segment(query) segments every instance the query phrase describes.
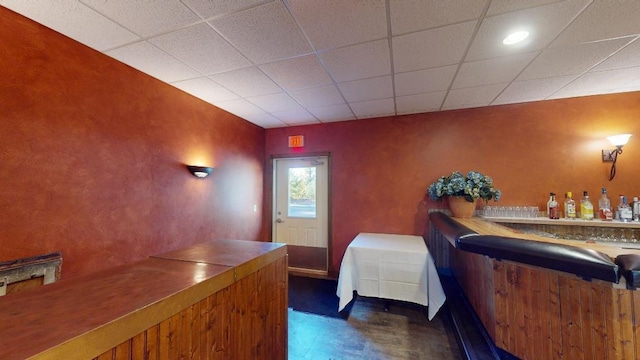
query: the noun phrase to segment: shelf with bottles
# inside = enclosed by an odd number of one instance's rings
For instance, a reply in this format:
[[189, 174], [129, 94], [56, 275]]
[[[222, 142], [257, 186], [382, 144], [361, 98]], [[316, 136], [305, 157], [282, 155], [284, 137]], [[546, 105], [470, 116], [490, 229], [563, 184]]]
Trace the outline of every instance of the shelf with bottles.
[[542, 218], [542, 223], [518, 223], [510, 221], [506, 221], [502, 224], [519, 232], [533, 234], [540, 236], [557, 239], [580, 241], [592, 243], [613, 245], [617, 247], [632, 249], [640, 249], [640, 222], [624, 223], [617, 221], [604, 221], [600, 220], [590, 221], [578, 220], [578, 222], [569, 220], [563, 221], [553, 220]]
[[552, 225], [575, 226], [613, 227], [632, 228], [640, 228], [640, 221], [623, 222], [618, 220], [604, 220], [597, 218], [590, 220], [584, 220], [580, 218], [581, 213], [577, 212], [577, 218], [573, 219], [564, 218], [562, 213], [559, 219], [550, 219], [545, 212], [534, 206], [486, 206], [479, 211], [478, 215], [490, 221], [498, 223], [510, 223], [531, 224]]
[[480, 216], [490, 221], [497, 223], [531, 224], [548, 225], [586, 227], [624, 228], [631, 228], [640, 229], [640, 222], [636, 221], [628, 222], [624, 222], [617, 220], [608, 220], [596, 219], [592, 220], [572, 219], [567, 219], [563, 218], [557, 219], [550, 219], [546, 216], [529, 217], [509, 216], [511, 215], [498, 216], [486, 215], [482, 212]]

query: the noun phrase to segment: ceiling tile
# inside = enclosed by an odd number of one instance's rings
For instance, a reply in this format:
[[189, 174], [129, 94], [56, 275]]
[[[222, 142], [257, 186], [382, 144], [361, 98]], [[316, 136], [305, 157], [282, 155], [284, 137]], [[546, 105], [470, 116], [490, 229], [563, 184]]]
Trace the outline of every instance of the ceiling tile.
[[331, 49], [379, 39], [387, 37], [386, 13], [385, 0], [354, 1], [334, 0], [313, 1], [301, 0], [289, 0], [288, 2], [292, 13], [317, 51]]
[[593, 1], [584, 11], [552, 44], [554, 47], [593, 41], [640, 34], [640, 1]]
[[49, 2], [39, 1], [9, 0], [0, 0], [1, 5], [19, 13], [26, 14], [33, 20], [59, 32], [75, 40], [93, 48], [102, 51], [141, 39], [136, 35], [100, 14], [76, 1]]
[[90, 7], [142, 37], [148, 37], [184, 27], [195, 23], [201, 20], [198, 16], [180, 2], [174, 1], [169, 1], [163, 2], [161, 6], [152, 1], [123, 1], [101, 0], [82, 0], [80, 1]]
[[339, 121], [348, 120], [354, 120], [355, 118], [350, 108], [345, 104], [338, 105], [333, 105], [324, 107], [314, 108], [307, 109], [318, 119], [323, 122]]
[[560, 48], [553, 48], [545, 50], [518, 78], [518, 80], [526, 80], [560, 76], [581, 74], [605, 59], [611, 54], [627, 44], [632, 39], [626, 38], [613, 40], [582, 44]]
[[640, 67], [624, 69], [593, 72], [589, 72], [581, 76], [551, 96], [550, 99], [573, 97], [609, 93], [616, 89], [632, 86], [640, 76]]
[[465, 23], [429, 30], [393, 37], [392, 41], [395, 72], [404, 72], [417, 70], [454, 64], [460, 62], [472, 36], [476, 21], [472, 21]]
[[176, 87], [201, 99], [208, 102], [213, 103], [221, 101], [233, 100], [238, 98], [238, 96], [215, 82], [208, 78], [204, 77], [202, 78], [193, 79], [171, 83]]
[[385, 99], [380, 99], [371, 101], [355, 102], [349, 104], [357, 118], [360, 119], [378, 117], [391, 116], [395, 115], [395, 103], [393, 98], [389, 98]]
[[165, 82], [173, 82], [203, 76], [201, 74], [147, 42], [143, 41], [109, 51], [106, 54], [122, 62]]
[[229, 44], [209, 26], [203, 23], [157, 37], [150, 39], [149, 41], [163, 50], [202, 73], [205, 74], [213, 74], [238, 69], [244, 67], [251, 66], [250, 62]]
[[261, 70], [285, 90], [292, 90], [310, 87], [315, 87], [333, 83], [329, 76], [320, 62], [316, 55], [307, 55], [260, 66]]
[[592, 70], [596, 71], [609, 70], [640, 66], [640, 41], [637, 37], [636, 40], [598, 65]]
[[256, 67], [248, 68], [209, 76], [211, 79], [242, 97], [249, 97], [277, 93], [283, 90]]
[[[167, 1], [81, 0], [0, 0], [1, 4], [210, 103], [265, 128], [373, 117], [436, 111], [451, 109], [640, 90], [640, 6], [640, 0], [324, 0], [189, 0]], [[529, 26], [533, 34], [522, 45], [506, 48], [501, 43], [507, 32], [518, 26]]]
[[397, 114], [412, 114], [417, 113], [439, 111], [447, 91], [439, 91], [428, 93], [403, 96], [398, 96], [396, 100]]
[[571, 76], [565, 76], [548, 78], [531, 80], [517, 81], [510, 84], [498, 97], [492, 104], [493, 105], [516, 103], [544, 100], [576, 78], [577, 78], [576, 74]]
[[497, 84], [460, 89], [451, 90], [448, 94], [443, 105], [443, 110], [456, 109], [485, 106], [489, 105], [508, 84], [504, 83], [502, 84]]
[[338, 87], [348, 102], [354, 102], [381, 99], [393, 97], [393, 87], [391, 75], [372, 78], [347, 82], [339, 83]]
[[[472, 43], [466, 58], [467, 61], [479, 60], [519, 53], [540, 50], [548, 46], [553, 39], [576, 17], [590, 0], [574, 0], [572, 1], [565, 1], [491, 17], [485, 18], [480, 27]], [[511, 46], [504, 45], [502, 41], [509, 33], [521, 29], [529, 31], [530, 35], [525, 41]]]
[[496, 15], [534, 7], [548, 4], [558, 2], [558, 0], [528, 0], [524, 1], [502, 0], [492, 0], [489, 8], [487, 12], [487, 16]]
[[328, 85], [326, 86], [292, 91], [288, 93], [304, 107], [319, 107], [346, 103], [338, 90], [334, 85]]
[[252, 123], [264, 128], [275, 128], [287, 126], [288, 124], [281, 121], [270, 114], [266, 113], [260, 113], [254, 114], [244, 116], [244, 119]]
[[303, 109], [292, 97], [285, 93], [279, 93], [275, 94], [264, 95], [248, 98], [246, 99], [250, 102], [268, 112], [296, 111], [300, 111]]
[[452, 86], [454, 89], [503, 83], [513, 81], [518, 75], [534, 58], [537, 53], [527, 53], [514, 55], [491, 59], [469, 62], [465, 62], [461, 67]]
[[237, 100], [224, 101], [216, 102], [214, 105], [231, 113], [238, 116], [246, 119], [251, 116], [256, 116], [260, 114], [265, 114], [265, 111], [252, 104], [244, 99], [235, 99]]
[[320, 55], [330, 73], [337, 82], [341, 82], [361, 79], [391, 74], [391, 68], [388, 40], [380, 40], [367, 43], [334, 50], [324, 53]]
[[253, 8], [208, 22], [237, 49], [256, 64], [260, 64], [311, 53], [312, 49], [289, 13], [281, 2], [275, 2]]
[[240, 0], [228, 1], [196, 0], [179, 0], [190, 8], [202, 18], [205, 19], [222, 16], [246, 9], [254, 6], [270, 2], [273, 0]]
[[[628, 83], [624, 84], [623, 87], [620, 88], [621, 92], [637, 91], [640, 90], [640, 67], [636, 67], [638, 68], [631, 69], [627, 69], [628, 71], [632, 70], [633, 72], [630, 76], [632, 77], [631, 78]], [[613, 89], [613, 92], [615, 92], [619, 89]], [[632, 75], [635, 74], [635, 76]]]
[[482, 13], [487, 3], [483, 1], [455, 0], [441, 1], [443, 0], [390, 0], [391, 31], [394, 36], [433, 28], [477, 19]]
[[296, 109], [298, 110], [293, 110], [277, 112], [270, 113], [275, 117], [284, 122], [290, 125], [308, 124], [315, 123], [319, 123], [319, 121], [311, 114], [307, 111], [303, 109]]
[[395, 77], [395, 87], [397, 96], [402, 96], [448, 90], [456, 73], [458, 66], [455, 65], [448, 66], [396, 74]]

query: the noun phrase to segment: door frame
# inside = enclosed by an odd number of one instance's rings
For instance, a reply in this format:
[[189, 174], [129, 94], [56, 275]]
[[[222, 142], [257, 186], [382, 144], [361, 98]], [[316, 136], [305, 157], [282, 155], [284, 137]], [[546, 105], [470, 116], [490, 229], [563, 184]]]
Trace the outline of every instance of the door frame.
[[[273, 242], [275, 238], [275, 230], [276, 200], [276, 173], [275, 160], [282, 159], [308, 159], [320, 157], [326, 157], [327, 161], [327, 230], [327, 269], [326, 274], [316, 274], [323, 276], [328, 276], [333, 273], [332, 268], [332, 239], [333, 237], [332, 226], [332, 161], [331, 152], [311, 152], [313, 153], [287, 154], [276, 154], [270, 156], [271, 192], [271, 209], [269, 219], [269, 231], [271, 235], [271, 241]], [[318, 271], [310, 270], [308, 271], [303, 271], [300, 273], [315, 273]]]

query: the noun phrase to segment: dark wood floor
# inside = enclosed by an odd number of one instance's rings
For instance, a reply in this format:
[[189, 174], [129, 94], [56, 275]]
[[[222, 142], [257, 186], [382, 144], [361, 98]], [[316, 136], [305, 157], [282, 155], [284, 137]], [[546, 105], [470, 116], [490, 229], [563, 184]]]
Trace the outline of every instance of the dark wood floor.
[[392, 359], [435, 359], [439, 360], [462, 359], [461, 353], [447, 315], [442, 310], [432, 321], [428, 321], [423, 307], [413, 304], [391, 301], [389, 311], [384, 310], [385, 300], [359, 297], [353, 305], [348, 320], [296, 311], [289, 309], [289, 360], [305, 360]]

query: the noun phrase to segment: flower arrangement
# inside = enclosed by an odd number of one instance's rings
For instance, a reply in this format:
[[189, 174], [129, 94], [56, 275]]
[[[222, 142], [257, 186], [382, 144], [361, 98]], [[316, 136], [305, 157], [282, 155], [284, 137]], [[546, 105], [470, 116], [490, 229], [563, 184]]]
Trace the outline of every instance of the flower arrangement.
[[446, 196], [463, 197], [469, 202], [473, 202], [474, 200], [479, 198], [487, 201], [493, 199], [497, 202], [501, 196], [500, 190], [494, 188], [492, 178], [484, 175], [476, 171], [469, 171], [465, 177], [461, 172], [455, 171], [448, 176], [441, 177], [430, 185], [427, 190], [430, 198], [434, 200], [439, 200]]

